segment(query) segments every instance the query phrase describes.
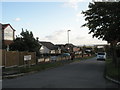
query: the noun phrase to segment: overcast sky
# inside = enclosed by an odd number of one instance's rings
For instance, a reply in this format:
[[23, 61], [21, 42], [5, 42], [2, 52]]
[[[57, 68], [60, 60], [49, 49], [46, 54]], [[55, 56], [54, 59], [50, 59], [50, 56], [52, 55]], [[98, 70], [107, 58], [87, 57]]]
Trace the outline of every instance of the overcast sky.
[[[93, 40], [92, 35], [93, 34], [88, 34], [89, 30], [85, 27], [81, 27], [85, 22], [83, 15], [81, 13], [82, 9], [84, 11], [88, 9], [89, 2], [87, 2], [91, 0], [79, 0], [81, 2], [77, 2], [78, 0], [67, 0], [68, 2], [61, 1], [57, 2], [57, 0], [53, 2], [38, 2], [38, 0], [35, 2], [36, 1], [28, 2], [2, 2], [2, 23], [4, 24], [8, 23], [12, 25], [12, 26], [16, 31], [16, 35], [19, 35], [22, 29], [23, 28], [33, 32], [34, 36], [39, 38], [40, 41], [49, 41], [55, 44], [65, 44], [68, 42], [67, 35], [67, 30], [71, 30], [69, 33], [70, 39], [70, 43], [72, 43], [75, 45], [85, 45], [102, 44], [106, 44], [106, 41], [99, 40], [95, 38]], [[27, 1], [29, 0], [25, 0]]]

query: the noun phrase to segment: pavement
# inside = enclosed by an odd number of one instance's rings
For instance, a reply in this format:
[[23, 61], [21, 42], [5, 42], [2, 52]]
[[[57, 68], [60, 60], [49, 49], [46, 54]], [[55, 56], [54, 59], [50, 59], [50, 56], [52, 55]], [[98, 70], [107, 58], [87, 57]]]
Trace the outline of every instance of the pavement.
[[105, 79], [104, 77], [105, 61], [98, 61], [94, 58], [90, 59], [84, 60], [83, 61], [75, 62], [61, 66], [56, 68], [50, 69], [43, 71], [26, 75], [21, 77], [10, 79], [3, 79], [3, 80], [2, 84], [3, 88], [119, 88], [120, 86], [120, 85], [114, 83], [110, 81]]

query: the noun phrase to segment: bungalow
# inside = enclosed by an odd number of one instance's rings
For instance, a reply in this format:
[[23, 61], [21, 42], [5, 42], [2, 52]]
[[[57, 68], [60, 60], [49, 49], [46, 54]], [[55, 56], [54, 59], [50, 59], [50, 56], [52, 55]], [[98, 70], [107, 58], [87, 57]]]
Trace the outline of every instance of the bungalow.
[[64, 44], [56, 44], [55, 46], [59, 47], [61, 49], [61, 53], [66, 53], [67, 51], [67, 49], [66, 49]]
[[65, 44], [65, 48], [67, 49], [69, 53], [73, 52], [73, 48], [76, 47], [72, 44]]
[[57, 44], [56, 46], [60, 48], [62, 51], [62, 53], [66, 53], [67, 51], [67, 53], [76, 52], [80, 51], [80, 47], [78, 47], [72, 44]]
[[110, 45], [106, 44], [100, 44], [98, 45], [94, 45], [94, 48], [95, 52], [104, 52], [105, 51], [105, 47]]
[[5, 49], [9, 50], [9, 46], [12, 42], [13, 44], [13, 40], [16, 39], [14, 37], [15, 33], [15, 29], [13, 29], [13, 27], [9, 24], [1, 24], [0, 22], [0, 26], [2, 26], [1, 30], [0, 28], [1, 31], [0, 31], [2, 34], [2, 48]]
[[81, 51], [81, 48], [77, 46], [76, 46], [74, 47], [73, 48], [73, 52], [77, 52]]
[[50, 42], [39, 42], [40, 46], [41, 44], [40, 53], [43, 54], [57, 54], [61, 53], [61, 49], [60, 49], [52, 43]]

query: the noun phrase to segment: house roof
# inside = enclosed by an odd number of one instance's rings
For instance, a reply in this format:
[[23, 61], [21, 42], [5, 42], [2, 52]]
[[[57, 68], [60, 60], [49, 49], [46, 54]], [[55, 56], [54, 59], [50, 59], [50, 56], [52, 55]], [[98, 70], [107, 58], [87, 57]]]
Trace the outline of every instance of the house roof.
[[75, 45], [71, 44], [65, 44], [65, 46], [70, 47], [75, 47]]
[[56, 44], [56, 46], [61, 47], [63, 46], [64, 47], [66, 46], [63, 44]]
[[1, 24], [2, 26], [2, 30], [3, 30], [9, 26], [15, 31], [15, 29], [13, 29], [13, 27], [9, 24]]
[[67, 47], [65, 46], [70, 47], [77, 47], [75, 45], [71, 44], [66, 43], [68, 44], [56, 44], [56, 46], [61, 47]]
[[56, 46], [60, 48], [62, 51], [66, 51], [65, 45], [63, 44], [57, 44]]
[[59, 48], [52, 43], [50, 42], [38, 42], [41, 44], [51, 50], [55, 50]]

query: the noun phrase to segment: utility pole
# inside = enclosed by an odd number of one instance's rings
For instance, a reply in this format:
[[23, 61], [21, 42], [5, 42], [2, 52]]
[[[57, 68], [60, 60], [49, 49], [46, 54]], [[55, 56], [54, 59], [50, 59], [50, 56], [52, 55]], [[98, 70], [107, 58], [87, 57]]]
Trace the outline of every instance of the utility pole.
[[69, 32], [72, 30], [67, 30], [68, 38], [68, 45], [69, 43]]

